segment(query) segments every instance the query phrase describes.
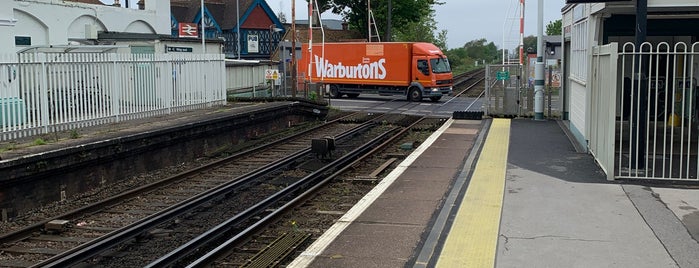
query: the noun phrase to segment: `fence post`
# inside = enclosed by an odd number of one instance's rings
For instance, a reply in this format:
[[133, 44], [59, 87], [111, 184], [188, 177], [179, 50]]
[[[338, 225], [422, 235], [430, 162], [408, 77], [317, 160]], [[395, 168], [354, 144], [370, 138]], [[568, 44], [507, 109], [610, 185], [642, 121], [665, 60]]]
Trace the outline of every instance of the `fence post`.
[[166, 90], [165, 91], [164, 98], [166, 103], [165, 106], [168, 114], [172, 114], [172, 108], [174, 100], [175, 83], [178, 75], [172, 59], [172, 54], [164, 54], [165, 66], [164, 68], [168, 68], [164, 73], [163, 71], [163, 76], [169, 75], [169, 77], [164, 77], [165, 78], [161, 81], [165, 81], [165, 86]]
[[117, 63], [118, 54], [111, 53], [110, 56], [110, 60], [112, 63], [112, 81], [110, 90], [111, 100], [112, 115], [115, 117], [115, 122], [120, 122], [120, 109], [119, 105], [121, 97], [121, 74], [120, 69]]
[[39, 53], [37, 58], [38, 58], [41, 64], [40, 72], [41, 78], [41, 86], [39, 90], [39, 94], [41, 102], [41, 123], [44, 127], [44, 133], [48, 133], [49, 119], [49, 112], [48, 89], [47, 71], [48, 72], [46, 65], [46, 53]]

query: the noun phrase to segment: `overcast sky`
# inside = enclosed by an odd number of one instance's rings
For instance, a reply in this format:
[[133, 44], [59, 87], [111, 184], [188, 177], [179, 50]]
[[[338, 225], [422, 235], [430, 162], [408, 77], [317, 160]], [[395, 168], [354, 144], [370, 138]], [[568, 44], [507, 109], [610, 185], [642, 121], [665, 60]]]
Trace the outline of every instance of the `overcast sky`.
[[[494, 43], [501, 48], [504, 40], [506, 48], [513, 48], [519, 45], [519, 0], [441, 0], [446, 3], [436, 7], [436, 18], [438, 31], [447, 30], [447, 44], [450, 49], [460, 47], [469, 41], [484, 38]], [[537, 1], [525, 0], [525, 25], [524, 36], [537, 35], [536, 27], [537, 23]], [[561, 18], [561, 8], [565, 5], [565, 0], [544, 0], [544, 27], [550, 22]], [[270, 7], [277, 13], [281, 10], [287, 14], [287, 19], [291, 20], [291, 0], [266, 0]], [[305, 0], [296, 0], [296, 19], [306, 19], [308, 14]], [[327, 17], [338, 18], [329, 13]]]

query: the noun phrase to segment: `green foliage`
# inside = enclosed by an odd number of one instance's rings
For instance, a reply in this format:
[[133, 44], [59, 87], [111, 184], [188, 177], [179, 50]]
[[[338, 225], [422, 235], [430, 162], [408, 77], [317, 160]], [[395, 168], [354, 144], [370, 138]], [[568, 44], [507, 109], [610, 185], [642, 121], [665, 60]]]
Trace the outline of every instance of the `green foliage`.
[[448, 49], [447, 44], [447, 30], [441, 30], [437, 35], [436, 39], [434, 40], [434, 44], [439, 47], [442, 51], [446, 51]]
[[38, 138], [34, 140], [33, 143], [35, 145], [43, 145], [47, 144], [45, 140], [41, 138]]
[[502, 51], [498, 49], [493, 42], [489, 42], [483, 38], [482, 39], [474, 40], [468, 42], [463, 47], [447, 50], [446, 49], [445, 53], [449, 59], [453, 73], [459, 73], [478, 68], [482, 68], [484, 64], [501, 63], [501, 59]]
[[317, 93], [314, 91], [310, 91], [308, 95], [309, 100], [314, 101], [318, 100], [317, 99]]
[[[436, 29], [436, 23], [434, 20], [434, 11], [431, 7], [434, 5], [444, 4], [435, 0], [391, 0], [391, 25], [392, 41], [418, 41], [435, 42], [434, 32]], [[322, 11], [331, 10], [332, 13], [341, 15], [349, 24], [350, 29], [357, 30], [368, 37], [368, 18], [367, 1], [345, 0], [318, 0], [319, 7]], [[371, 7], [372, 11], [379, 35], [384, 38], [387, 31], [388, 7], [388, 1], [371, 1]]]
[[80, 137], [80, 136], [79, 132], [75, 129], [72, 129], [70, 132], [70, 138], [72, 139], [76, 139]]
[[533, 35], [529, 35], [531, 36], [524, 37], [524, 42], [523, 40], [524, 46], [524, 52], [525, 54], [529, 53], [536, 54], [537, 52], [537, 37]]
[[558, 20], [549, 22], [546, 27], [546, 35], [551, 36], [558, 35], [562, 35], [562, 20], [560, 19]]

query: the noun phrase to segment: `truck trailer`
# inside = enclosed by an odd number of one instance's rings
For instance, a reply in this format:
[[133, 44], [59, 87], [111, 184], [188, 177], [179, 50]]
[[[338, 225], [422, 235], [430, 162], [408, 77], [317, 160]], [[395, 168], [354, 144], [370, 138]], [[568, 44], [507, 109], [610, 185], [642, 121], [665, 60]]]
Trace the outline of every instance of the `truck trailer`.
[[313, 44], [310, 50], [308, 42], [302, 45], [302, 56], [298, 65], [299, 75], [303, 76], [306, 82], [322, 84], [328, 95], [332, 98], [338, 98], [345, 95], [351, 98], [357, 97], [362, 93], [377, 93], [381, 95], [403, 95], [410, 101], [421, 101], [424, 97], [436, 101], [440, 100], [442, 95], [452, 95], [453, 78], [450, 66], [447, 58], [439, 48], [430, 43], [410, 42], [340, 42], [336, 43]]

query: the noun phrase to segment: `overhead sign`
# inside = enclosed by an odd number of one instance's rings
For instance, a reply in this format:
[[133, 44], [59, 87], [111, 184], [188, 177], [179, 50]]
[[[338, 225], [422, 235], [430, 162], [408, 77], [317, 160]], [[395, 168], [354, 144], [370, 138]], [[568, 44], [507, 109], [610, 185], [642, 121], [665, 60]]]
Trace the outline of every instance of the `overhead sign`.
[[178, 23], [178, 27], [179, 37], [184, 38], [197, 38], [198, 36], [198, 25], [195, 23]]
[[265, 79], [268, 80], [275, 80], [279, 79], [279, 71], [276, 69], [266, 69], [265, 74]]

